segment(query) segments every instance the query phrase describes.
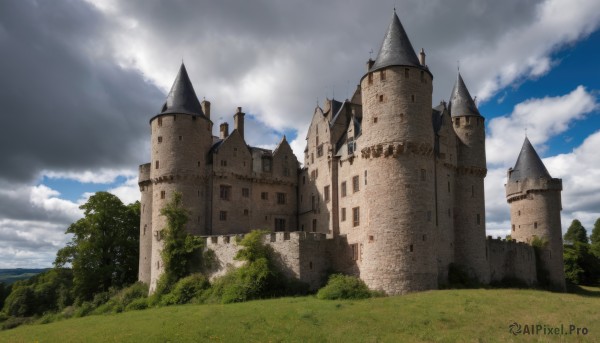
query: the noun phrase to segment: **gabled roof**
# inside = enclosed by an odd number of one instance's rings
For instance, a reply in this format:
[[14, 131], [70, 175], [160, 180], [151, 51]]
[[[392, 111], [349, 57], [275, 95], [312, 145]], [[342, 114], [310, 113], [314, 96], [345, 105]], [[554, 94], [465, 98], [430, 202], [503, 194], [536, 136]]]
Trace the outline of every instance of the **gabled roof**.
[[413, 66], [423, 68], [420, 63], [418, 58], [406, 33], [395, 11], [394, 12], [392, 20], [389, 26], [381, 47], [374, 63], [370, 70], [371, 72], [389, 66]]
[[552, 179], [550, 175], [542, 161], [527, 137], [526, 137], [516, 163], [509, 177], [509, 182], [521, 181], [527, 178], [533, 179], [542, 178]]
[[160, 114], [187, 114], [205, 117], [198, 99], [196, 95], [184, 64], [182, 63], [177, 76], [167, 97], [166, 101], [161, 110]]
[[452, 93], [450, 97], [449, 109], [452, 117], [463, 116], [481, 116], [459, 72], [458, 74], [457, 80], [453, 88]]

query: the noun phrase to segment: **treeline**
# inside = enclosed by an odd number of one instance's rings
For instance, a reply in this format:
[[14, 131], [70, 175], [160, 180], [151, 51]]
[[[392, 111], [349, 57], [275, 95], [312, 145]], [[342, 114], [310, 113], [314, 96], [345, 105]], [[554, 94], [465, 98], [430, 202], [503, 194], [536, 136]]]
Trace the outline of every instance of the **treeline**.
[[[28, 280], [16, 282], [11, 289], [0, 288], [0, 299], [5, 299], [0, 305], [0, 327], [6, 329], [30, 322], [46, 323], [66, 318], [143, 309], [151, 307], [190, 303], [230, 303], [278, 296], [308, 294], [308, 286], [297, 280], [287, 278], [275, 267], [273, 247], [263, 244], [264, 231], [253, 231], [236, 243], [241, 247], [235, 258], [244, 263], [241, 267], [229, 270], [224, 276], [210, 282], [203, 272], [214, 267], [215, 259], [213, 252], [205, 249], [203, 239], [186, 233], [184, 229], [190, 214], [182, 207], [180, 194], [175, 193], [171, 200], [160, 212], [166, 219], [166, 227], [160, 232], [163, 239], [162, 258], [165, 270], [153, 295], [148, 296], [148, 285], [136, 282], [139, 256], [139, 226], [140, 208], [139, 203], [124, 205], [115, 195], [99, 191], [80, 207], [84, 210], [84, 217], [71, 225], [67, 230], [73, 237], [66, 247], [58, 251], [54, 268]], [[331, 277], [327, 286], [323, 288], [317, 296], [324, 299], [353, 298], [363, 298], [378, 295], [369, 290], [359, 278], [338, 276]]]
[[564, 245], [564, 261], [565, 275], [568, 282], [578, 285], [596, 285], [600, 284], [600, 217], [595, 223], [591, 234], [588, 238], [587, 231], [578, 219], [573, 220], [567, 231], [563, 237]]

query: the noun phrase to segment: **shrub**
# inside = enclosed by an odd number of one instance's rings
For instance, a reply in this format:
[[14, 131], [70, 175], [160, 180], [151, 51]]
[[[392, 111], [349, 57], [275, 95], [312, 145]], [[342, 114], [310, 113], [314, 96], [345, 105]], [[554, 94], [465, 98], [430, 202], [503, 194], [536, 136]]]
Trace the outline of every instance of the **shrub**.
[[149, 306], [148, 302], [148, 298], [139, 298], [134, 300], [126, 306], [125, 311], [139, 310], [143, 310], [148, 308]]
[[94, 309], [93, 305], [89, 302], [83, 302], [80, 306], [76, 308], [73, 316], [76, 317], [83, 317], [91, 313]]
[[339, 274], [334, 274], [329, 279], [327, 285], [319, 290], [317, 294], [317, 298], [330, 300], [343, 299], [362, 299], [371, 297], [373, 294], [363, 281], [356, 277]]
[[32, 318], [30, 317], [10, 317], [5, 321], [4, 321], [1, 327], [2, 330], [6, 330], [14, 328], [19, 326], [25, 324], [32, 322]]
[[6, 313], [2, 312], [0, 312], [0, 323], [1, 323], [7, 320], [9, 317]]
[[202, 292], [210, 286], [207, 279], [201, 274], [193, 274], [180, 280], [173, 286], [173, 290], [169, 294], [165, 295], [161, 301], [161, 305], [185, 304], [190, 302], [194, 298], [201, 296]]

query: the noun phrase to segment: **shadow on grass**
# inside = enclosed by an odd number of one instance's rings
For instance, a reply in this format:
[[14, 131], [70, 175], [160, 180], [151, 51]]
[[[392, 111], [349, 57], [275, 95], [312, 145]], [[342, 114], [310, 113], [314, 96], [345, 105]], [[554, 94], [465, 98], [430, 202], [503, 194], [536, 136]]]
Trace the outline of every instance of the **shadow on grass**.
[[600, 288], [598, 288], [594, 287], [594, 288], [576, 285], [568, 285], [567, 288], [568, 288], [568, 292], [571, 293], [582, 296], [589, 297], [593, 297], [600, 298]]

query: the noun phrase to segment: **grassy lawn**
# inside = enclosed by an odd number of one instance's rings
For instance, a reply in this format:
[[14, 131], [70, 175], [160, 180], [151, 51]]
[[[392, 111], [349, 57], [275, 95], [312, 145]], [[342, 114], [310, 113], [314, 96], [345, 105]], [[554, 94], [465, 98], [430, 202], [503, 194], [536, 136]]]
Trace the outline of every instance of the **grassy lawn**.
[[[228, 305], [190, 305], [166, 307], [118, 314], [71, 319], [44, 325], [28, 325], [0, 332], [0, 342], [234, 342], [483, 342], [600, 342], [600, 288], [585, 287], [577, 294], [565, 294], [531, 290], [502, 290], [494, 289], [429, 291], [402, 296], [355, 301], [327, 301], [309, 297], [285, 298]], [[509, 325], [514, 322], [530, 325], [564, 326], [567, 331], [571, 324], [588, 329], [587, 335], [511, 335]]]

